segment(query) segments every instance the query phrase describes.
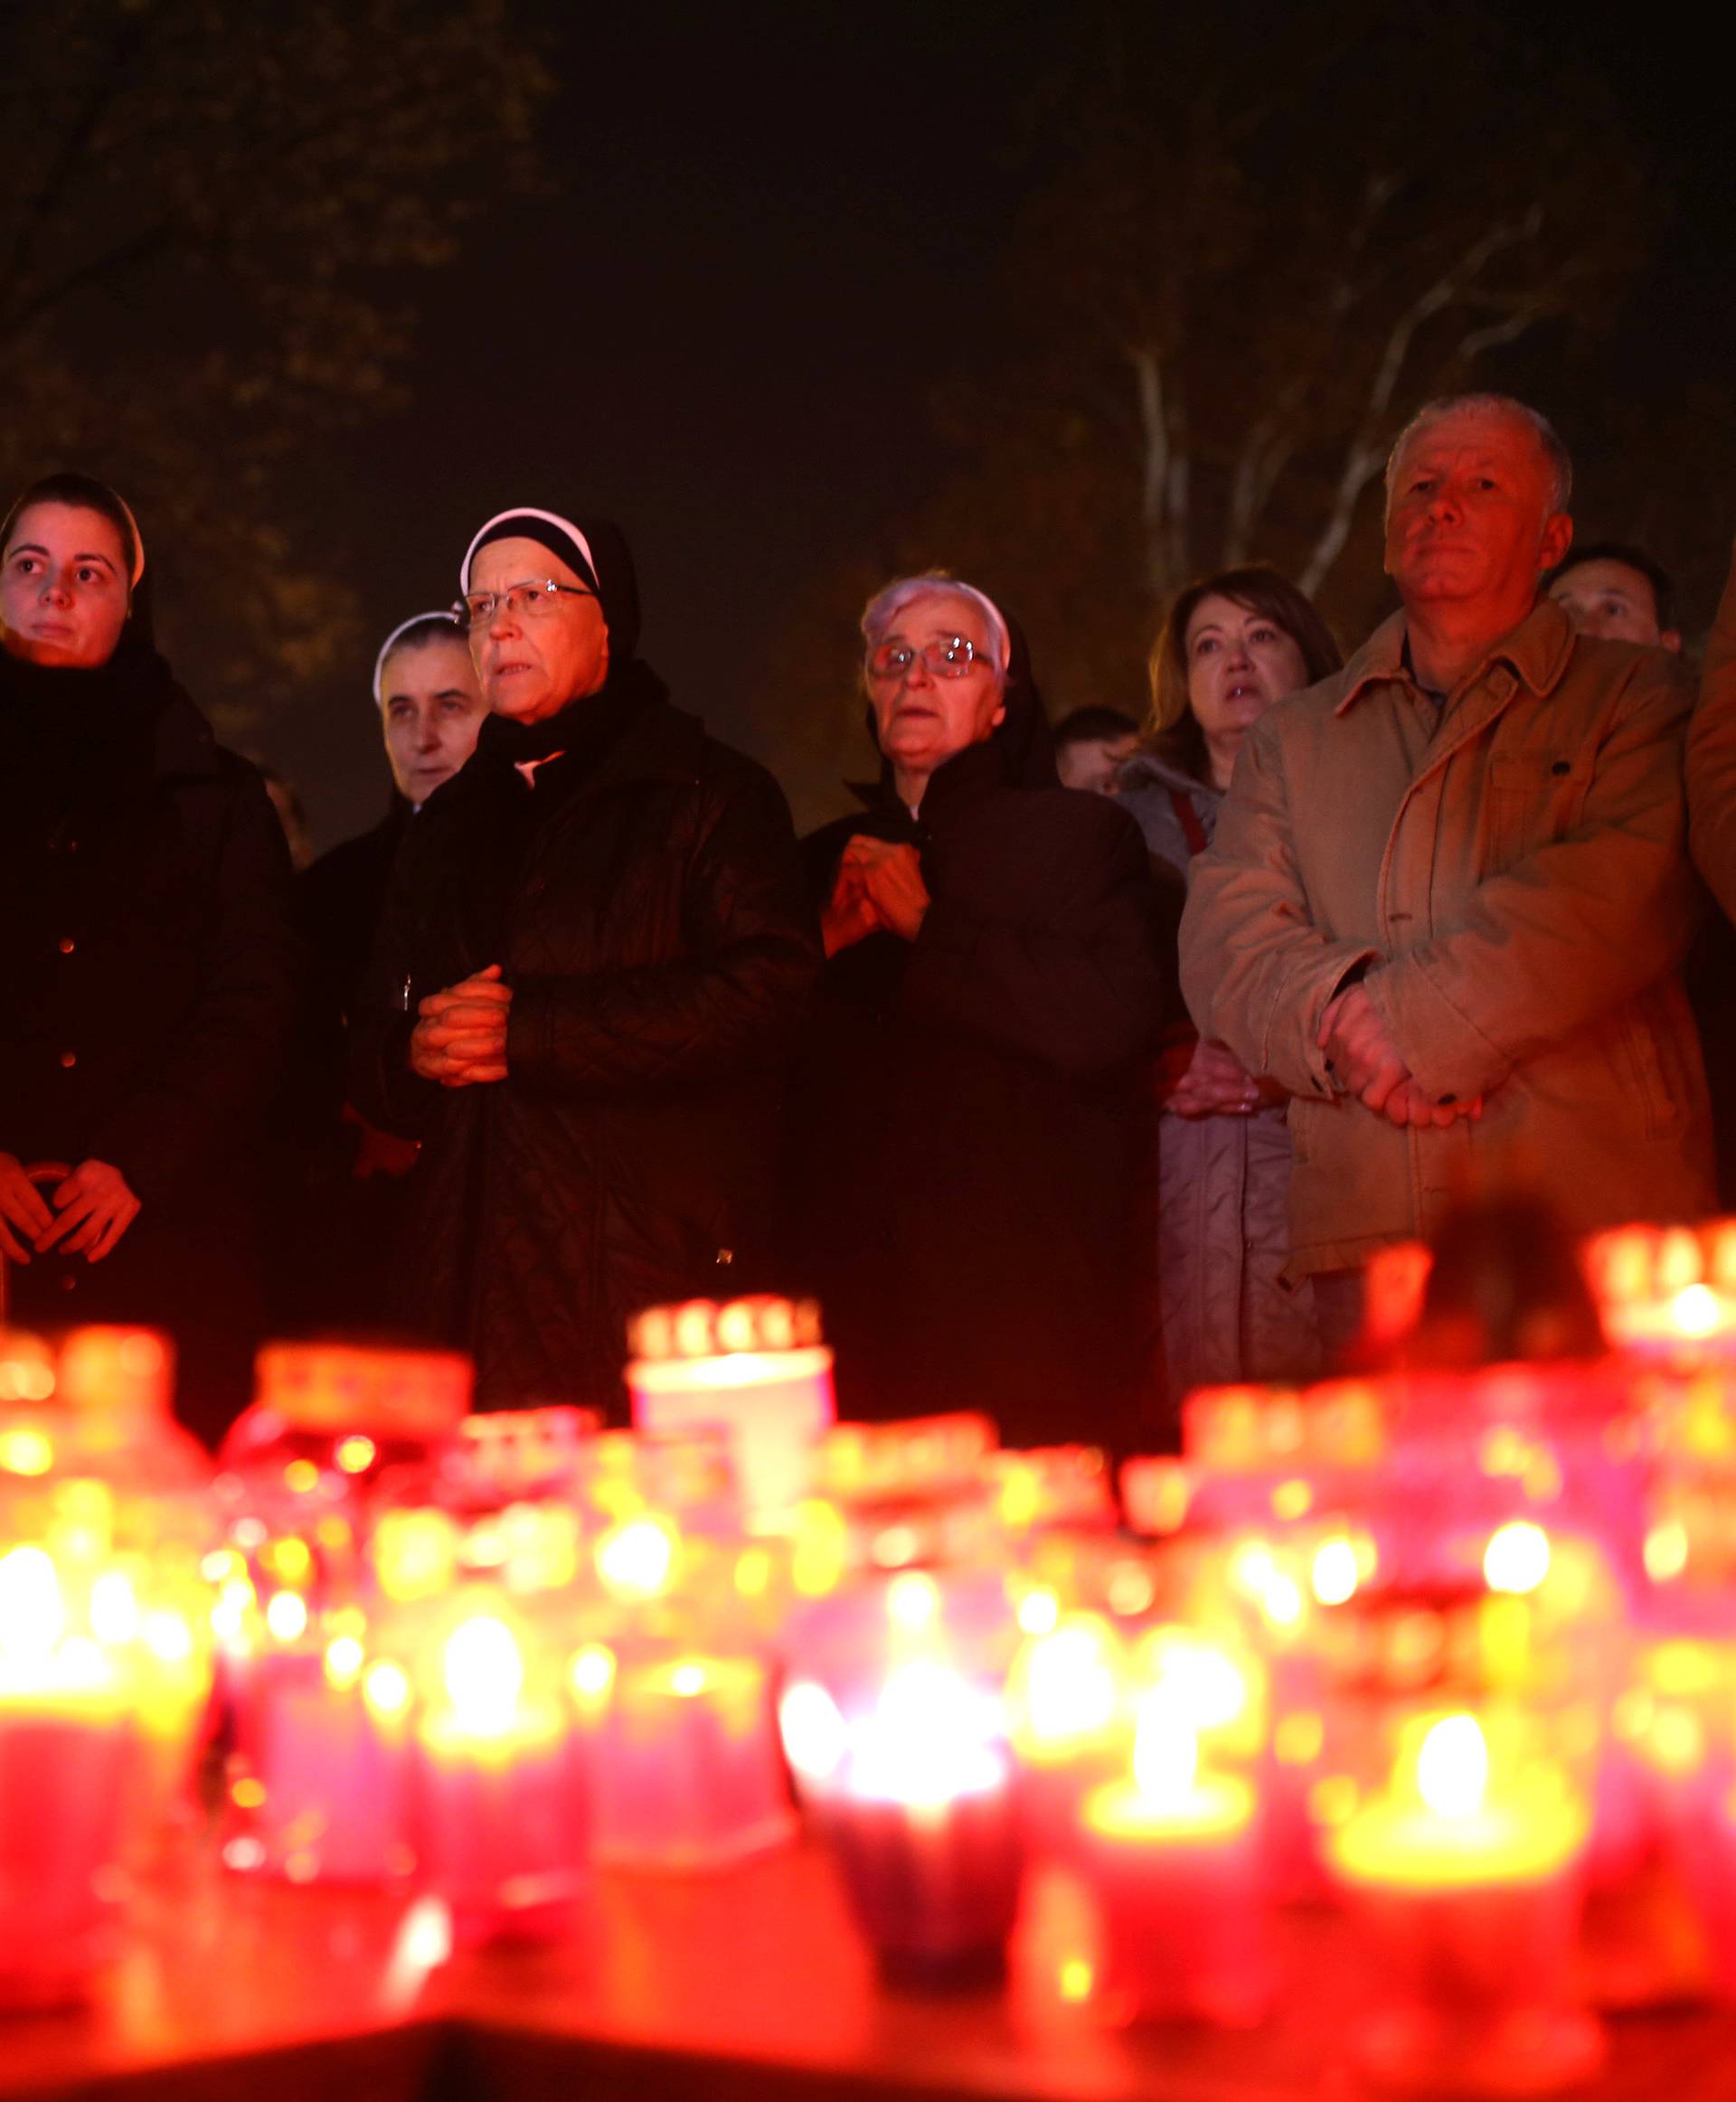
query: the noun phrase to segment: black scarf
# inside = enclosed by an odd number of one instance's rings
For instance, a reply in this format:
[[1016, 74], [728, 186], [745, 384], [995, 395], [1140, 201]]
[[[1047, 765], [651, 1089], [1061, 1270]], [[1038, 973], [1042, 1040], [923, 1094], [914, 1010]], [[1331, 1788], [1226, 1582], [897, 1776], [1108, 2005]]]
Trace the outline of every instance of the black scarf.
[[618, 669], [612, 666], [604, 686], [596, 693], [570, 702], [553, 715], [533, 722], [521, 722], [493, 713], [485, 720], [478, 736], [477, 751], [486, 763], [516, 766], [564, 757], [559, 775], [570, 784], [590, 777], [633, 717], [662, 693], [661, 682], [638, 660], [630, 660]]
[[0, 651], [0, 804], [10, 822], [51, 829], [74, 809], [102, 807], [149, 778], [156, 722], [175, 687], [165, 661], [137, 634], [127, 632], [108, 663], [90, 669], [40, 665]]

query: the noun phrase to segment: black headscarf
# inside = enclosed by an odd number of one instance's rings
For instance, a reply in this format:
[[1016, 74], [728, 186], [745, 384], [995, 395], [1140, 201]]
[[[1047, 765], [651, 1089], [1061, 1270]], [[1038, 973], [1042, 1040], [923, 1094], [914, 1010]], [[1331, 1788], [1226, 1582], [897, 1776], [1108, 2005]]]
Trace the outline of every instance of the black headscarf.
[[561, 514], [533, 506], [523, 506], [497, 514], [475, 537], [462, 564], [461, 584], [467, 592], [475, 555], [486, 544], [507, 538], [524, 538], [546, 547], [595, 591], [609, 636], [609, 659], [606, 683], [597, 693], [571, 702], [554, 715], [536, 723], [521, 723], [493, 714], [484, 720], [477, 751], [518, 764], [561, 752], [578, 762], [569, 774], [586, 772], [614, 741], [631, 715], [665, 691], [659, 679], [636, 655], [642, 621], [636, 567], [623, 532], [613, 521], [578, 513]]

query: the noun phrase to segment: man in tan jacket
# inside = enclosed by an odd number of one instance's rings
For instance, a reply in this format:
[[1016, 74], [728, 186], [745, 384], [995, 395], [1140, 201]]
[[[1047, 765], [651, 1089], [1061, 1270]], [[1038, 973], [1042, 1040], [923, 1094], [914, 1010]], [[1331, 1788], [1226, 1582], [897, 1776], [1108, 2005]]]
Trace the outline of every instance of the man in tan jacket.
[[1734, 560], [1707, 646], [1699, 702], [1688, 738], [1687, 780], [1691, 815], [1691, 842], [1694, 857], [1728, 919], [1736, 921], [1736, 563]]
[[1429, 404], [1401, 434], [1389, 462], [1385, 565], [1404, 603], [1340, 673], [1272, 709], [1248, 734], [1212, 849], [1196, 860], [1181, 935], [1182, 985], [1198, 1027], [1292, 1092], [1291, 1273], [1315, 1276], [1325, 1322], [1343, 1342], [1360, 1308], [1360, 1268], [1382, 1245], [1429, 1233], [1455, 1198], [1513, 1188], [1545, 1194], [1576, 1232], [1631, 1219], [1693, 1216], [1711, 1205], [1707, 1106], [1699, 1048], [1676, 973], [1694, 924], [1694, 882], [1685, 857], [1681, 740], [1691, 693], [1675, 661], [1659, 650], [1582, 636], [1537, 588], [1571, 544], [1571, 462], [1547, 421], [1517, 401], [1483, 394]]

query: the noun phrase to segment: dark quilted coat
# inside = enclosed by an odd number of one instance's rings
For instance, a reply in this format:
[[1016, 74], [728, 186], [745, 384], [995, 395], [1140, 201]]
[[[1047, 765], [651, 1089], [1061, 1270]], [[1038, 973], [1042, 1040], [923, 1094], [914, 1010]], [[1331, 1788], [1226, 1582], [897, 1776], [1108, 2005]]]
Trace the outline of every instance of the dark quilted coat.
[[[359, 1024], [353, 1095], [372, 1122], [425, 1140], [415, 1210], [399, 1267], [398, 1312], [417, 1329], [474, 1352], [482, 1407], [565, 1400], [618, 1409], [627, 1317], [645, 1305], [761, 1281], [769, 1184], [782, 1070], [804, 1018], [821, 961], [814, 915], [804, 896], [788, 806], [771, 777], [669, 704], [656, 676], [636, 662], [609, 682], [609, 703], [622, 723], [602, 751], [547, 760], [527, 786], [497, 719], [489, 719], [470, 764], [429, 799], [400, 853]], [[417, 1000], [497, 961], [514, 992], [505, 1081], [442, 1091], [409, 1071], [408, 1045]]]
[[914, 818], [886, 779], [860, 816], [835, 821], [804, 843], [811, 896], [823, 903], [849, 837], [856, 832], [915, 846], [932, 902], [913, 944], [881, 931], [832, 957], [793, 1094], [788, 1160], [788, 1276], [820, 1296], [837, 1359], [842, 1409], [881, 1418], [969, 1408], [994, 1415], [1008, 1445], [1093, 1440], [1127, 1450], [1144, 1446], [1148, 1316], [1140, 1308], [1137, 1260], [1149, 1148], [1147, 1060], [1165, 1015], [1168, 985], [1146, 856], [1137, 827], [1112, 802], [1055, 786], [1043, 724], [1028, 685], [1014, 678], [1007, 689], [1007, 729], [939, 767]]

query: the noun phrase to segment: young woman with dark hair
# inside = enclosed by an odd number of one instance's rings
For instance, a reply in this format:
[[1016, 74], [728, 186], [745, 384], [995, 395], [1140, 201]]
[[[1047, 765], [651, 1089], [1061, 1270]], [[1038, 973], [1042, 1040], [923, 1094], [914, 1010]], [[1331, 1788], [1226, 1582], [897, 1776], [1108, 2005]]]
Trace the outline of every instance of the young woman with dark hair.
[[[1196, 1386], [1307, 1373], [1318, 1363], [1318, 1343], [1307, 1287], [1292, 1288], [1282, 1276], [1288, 1253], [1288, 1200], [1291, 1156], [1282, 1091], [1244, 1070], [1227, 1048], [1184, 1027], [1175, 1034], [1160, 1071], [1158, 1292], [1165, 1366], [1173, 1403]], [[1247, 728], [1288, 694], [1330, 674], [1342, 661], [1328, 627], [1309, 599], [1275, 570], [1254, 564], [1199, 580], [1178, 597], [1149, 654], [1152, 706], [1142, 749], [1121, 771], [1119, 799], [1139, 824], [1177, 925], [1191, 860], [1211, 841]]]
[[284, 837], [256, 770], [222, 749], [152, 645], [143, 543], [131, 511], [111, 489], [85, 476], [61, 473], [26, 489], [0, 528], [0, 1249], [12, 1269], [13, 1318], [27, 1323], [108, 1320], [166, 1327], [181, 1353], [181, 1412], [196, 1430], [214, 1436], [247, 1400], [259, 1301], [253, 1208], [265, 1112], [294, 1015], [298, 963]]

